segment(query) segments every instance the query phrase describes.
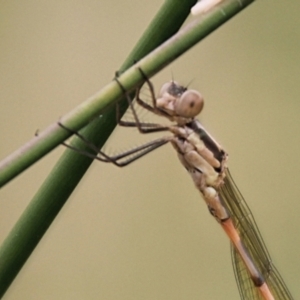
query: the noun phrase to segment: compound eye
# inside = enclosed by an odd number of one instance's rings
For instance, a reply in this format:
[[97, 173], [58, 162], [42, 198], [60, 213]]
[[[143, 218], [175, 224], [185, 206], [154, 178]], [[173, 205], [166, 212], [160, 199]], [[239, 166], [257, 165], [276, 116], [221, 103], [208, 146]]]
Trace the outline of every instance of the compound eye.
[[186, 90], [176, 102], [175, 105], [175, 111], [177, 115], [186, 118], [192, 118], [196, 116], [202, 111], [204, 104], [204, 100], [202, 96], [198, 91], [194, 90]]

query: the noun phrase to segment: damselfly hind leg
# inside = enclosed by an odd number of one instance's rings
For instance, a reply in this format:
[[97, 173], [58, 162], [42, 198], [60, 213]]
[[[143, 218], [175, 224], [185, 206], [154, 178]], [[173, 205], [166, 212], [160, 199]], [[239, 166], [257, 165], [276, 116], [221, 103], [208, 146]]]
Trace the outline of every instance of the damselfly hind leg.
[[77, 148], [64, 142], [62, 144], [68, 148], [90, 158], [98, 160], [98, 161], [111, 163], [119, 167], [123, 167], [131, 163], [139, 158], [169, 142], [169, 138], [161, 138], [142, 145], [129, 150], [114, 156], [110, 156], [105, 153], [97, 148], [94, 144], [87, 140], [84, 136], [77, 132], [63, 125], [62, 123], [58, 122], [59, 126], [75, 135], [83, 141], [89, 148], [95, 152], [94, 156], [92, 153]]

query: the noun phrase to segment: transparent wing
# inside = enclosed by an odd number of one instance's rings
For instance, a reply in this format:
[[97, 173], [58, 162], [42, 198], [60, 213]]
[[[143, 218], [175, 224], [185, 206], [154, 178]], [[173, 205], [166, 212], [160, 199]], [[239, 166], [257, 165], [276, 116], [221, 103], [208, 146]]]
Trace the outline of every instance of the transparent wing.
[[[279, 300], [292, 299], [293, 298], [279, 273], [273, 264], [267, 249], [257, 226], [254, 218], [248, 206], [231, 177], [229, 170], [227, 170], [226, 173], [225, 183], [220, 190], [220, 195], [228, 209], [244, 244], [248, 251], [256, 266], [264, 277], [275, 298]], [[255, 287], [243, 262], [233, 246], [231, 246], [232, 260], [235, 275], [241, 298], [242, 299], [263, 299]]]

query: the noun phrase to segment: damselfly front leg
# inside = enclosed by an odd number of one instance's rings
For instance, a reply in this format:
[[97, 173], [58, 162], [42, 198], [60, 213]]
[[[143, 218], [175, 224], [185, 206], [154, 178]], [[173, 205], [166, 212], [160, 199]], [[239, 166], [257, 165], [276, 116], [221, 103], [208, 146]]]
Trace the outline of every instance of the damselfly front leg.
[[[115, 77], [116, 82], [118, 83], [123, 92], [127, 100], [129, 108], [132, 111], [134, 119], [134, 122], [126, 121], [122, 120], [120, 113], [119, 107], [118, 103], [116, 107], [117, 121], [120, 126], [129, 127], [137, 127], [140, 133], [144, 134], [169, 130], [169, 126], [163, 126], [159, 124], [155, 123], [145, 123], [141, 122], [134, 107], [133, 102], [130, 96], [126, 90], [117, 77]], [[156, 109], [139, 99], [140, 90], [143, 85], [142, 85], [137, 88], [136, 93], [136, 97], [137, 103], [145, 109], [155, 113]], [[149, 88], [154, 105], [155, 107], [155, 98], [153, 85], [145, 75], [143, 71], [139, 67], [139, 70], [143, 76], [145, 80], [149, 86]]]

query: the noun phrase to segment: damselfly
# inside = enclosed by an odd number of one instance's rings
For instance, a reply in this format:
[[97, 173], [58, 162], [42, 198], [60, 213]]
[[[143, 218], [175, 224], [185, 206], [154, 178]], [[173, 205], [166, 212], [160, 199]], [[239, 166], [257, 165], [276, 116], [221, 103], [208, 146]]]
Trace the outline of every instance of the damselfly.
[[[145, 75], [145, 83], [148, 87], [151, 95], [152, 103], [150, 104], [141, 98], [141, 88], [137, 88], [136, 99], [137, 104], [152, 113], [168, 119], [172, 124], [166, 126], [159, 124], [141, 122], [130, 98], [125, 91], [134, 118], [133, 122], [119, 120], [120, 125], [137, 127], [141, 133], [148, 133], [160, 131], [170, 131], [172, 135], [158, 139], [131, 150], [115, 156], [109, 156], [95, 147], [81, 135], [77, 132], [73, 132], [88, 144], [91, 149], [95, 152], [95, 156], [88, 153], [82, 153], [104, 162], [109, 162], [119, 166], [125, 166], [157, 148], [170, 142], [176, 151], [179, 159], [191, 176], [196, 186], [206, 203], [210, 212], [221, 226], [231, 241], [231, 248], [233, 267], [240, 294], [242, 299], [263, 299], [267, 300], [276, 299], [293, 299], [281, 276], [273, 264], [267, 249], [251, 212], [233, 180], [227, 167], [228, 154], [206, 130], [200, 122], [195, 118], [202, 110], [204, 102], [201, 94], [197, 91], [186, 88], [173, 81], [167, 83], [162, 86], [158, 97], [155, 97], [154, 87]], [[60, 124], [64, 129], [69, 130], [64, 125]], [[64, 144], [70, 148], [73, 146]]]

